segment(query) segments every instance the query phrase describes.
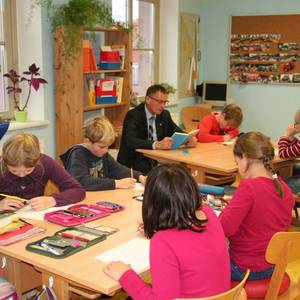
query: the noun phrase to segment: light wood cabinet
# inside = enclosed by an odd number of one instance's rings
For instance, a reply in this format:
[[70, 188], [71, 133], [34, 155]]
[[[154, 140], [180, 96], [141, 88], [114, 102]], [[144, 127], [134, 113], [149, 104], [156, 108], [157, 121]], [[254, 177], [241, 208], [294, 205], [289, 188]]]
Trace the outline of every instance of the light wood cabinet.
[[[86, 29], [79, 32], [78, 39], [79, 50], [73, 59], [67, 58], [63, 50], [64, 46], [61, 34], [61, 28], [55, 32], [55, 58], [56, 110], [56, 153], [57, 157], [71, 147], [83, 141], [82, 130], [86, 112], [103, 110], [105, 115], [110, 120], [117, 130], [120, 133], [124, 118], [130, 106], [131, 88], [132, 43], [131, 42], [131, 32], [127, 30], [117, 29], [102, 29], [104, 28]], [[99, 70], [91, 72], [83, 72], [83, 54], [82, 43], [85, 31], [94, 33], [101, 38], [100, 45], [125, 45], [125, 59], [124, 68], [120, 70]], [[88, 104], [86, 84], [86, 76], [92, 75], [105, 77], [114, 76], [119, 76], [123, 77], [122, 99], [120, 103], [110, 104], [92, 105]], [[95, 53], [97, 62], [99, 59], [99, 51]]]

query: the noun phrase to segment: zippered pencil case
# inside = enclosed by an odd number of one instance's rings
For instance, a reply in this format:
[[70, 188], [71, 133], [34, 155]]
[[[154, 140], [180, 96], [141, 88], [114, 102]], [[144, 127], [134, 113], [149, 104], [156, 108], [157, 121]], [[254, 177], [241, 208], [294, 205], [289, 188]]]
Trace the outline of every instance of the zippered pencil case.
[[104, 209], [99, 206], [91, 204], [90, 205], [86, 204], [75, 205], [71, 206], [66, 210], [61, 209], [53, 212], [46, 213], [44, 216], [45, 219], [49, 221], [66, 227], [70, 226], [74, 226], [94, 220], [104, 217], [110, 214], [110, 212]]
[[64, 258], [87, 248], [106, 239], [106, 234], [99, 232], [98, 233], [94, 232], [92, 233], [83, 231], [75, 227], [69, 227], [71, 228], [66, 228], [55, 233], [54, 235], [45, 237], [34, 242], [30, 243], [26, 246], [26, 250], [44, 255], [49, 257], [58, 258]]

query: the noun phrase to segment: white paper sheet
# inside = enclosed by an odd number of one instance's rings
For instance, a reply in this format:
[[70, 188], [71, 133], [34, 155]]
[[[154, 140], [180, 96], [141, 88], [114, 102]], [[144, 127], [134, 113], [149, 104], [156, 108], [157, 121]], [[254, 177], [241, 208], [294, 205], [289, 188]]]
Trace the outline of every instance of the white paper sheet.
[[44, 220], [44, 214], [58, 210], [62, 209], [66, 209], [72, 205], [61, 206], [59, 207], [52, 207], [45, 210], [40, 211], [36, 211], [32, 209], [30, 205], [25, 205], [25, 206], [17, 211], [16, 214], [18, 217], [32, 219], [36, 220], [40, 220], [40, 221]]
[[144, 185], [141, 183], [135, 183], [135, 189], [138, 190], [144, 190]]
[[149, 251], [150, 241], [144, 238], [136, 238], [132, 239], [125, 243], [121, 245], [103, 253], [94, 258], [96, 259], [108, 263], [112, 261], [116, 261], [119, 260], [125, 263], [130, 264], [133, 269], [138, 273], [149, 269]]

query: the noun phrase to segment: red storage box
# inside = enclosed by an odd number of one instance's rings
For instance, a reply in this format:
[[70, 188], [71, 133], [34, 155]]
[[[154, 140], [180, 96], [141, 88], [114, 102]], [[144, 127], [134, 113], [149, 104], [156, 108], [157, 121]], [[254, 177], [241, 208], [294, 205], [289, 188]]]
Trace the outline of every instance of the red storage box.
[[114, 79], [110, 79], [106, 78], [108, 79], [100, 79], [97, 81], [96, 92], [96, 97], [107, 96], [117, 96], [116, 85]]
[[100, 51], [100, 62], [120, 62], [121, 60], [120, 61], [120, 56], [119, 51]]

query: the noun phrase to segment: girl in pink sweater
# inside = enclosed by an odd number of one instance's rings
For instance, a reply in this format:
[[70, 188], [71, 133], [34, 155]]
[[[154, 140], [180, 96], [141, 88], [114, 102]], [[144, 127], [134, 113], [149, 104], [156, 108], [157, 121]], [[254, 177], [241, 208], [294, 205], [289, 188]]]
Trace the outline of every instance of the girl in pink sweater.
[[244, 179], [243, 180], [234, 194], [231, 200], [220, 216], [220, 220], [226, 236], [229, 240], [229, 246], [231, 261], [231, 278], [234, 280], [241, 280], [244, 276], [245, 270], [250, 269], [251, 272], [248, 280], [253, 280], [270, 277], [273, 271], [273, 266], [268, 263], [265, 259], [265, 254], [267, 246], [272, 236], [277, 232], [287, 230], [290, 222], [294, 199], [288, 186], [282, 179], [278, 177], [273, 168], [272, 163], [274, 156], [274, 149], [268, 137], [258, 132], [249, 132], [240, 136], [235, 144], [233, 152], [237, 163], [239, 172]]
[[229, 257], [222, 228], [214, 212], [208, 207], [201, 206], [198, 187], [195, 181], [186, 169], [179, 165], [171, 164], [164, 164], [152, 169], [147, 178], [142, 211], [145, 235], [150, 239], [150, 267], [152, 282], [152, 286], [146, 284], [142, 280], [129, 265], [119, 262], [111, 262], [105, 267], [104, 272], [111, 277], [119, 282], [127, 293], [135, 300], [147, 300], [151, 299], [168, 300], [179, 298], [207, 297], [227, 291], [230, 287], [230, 272]]

